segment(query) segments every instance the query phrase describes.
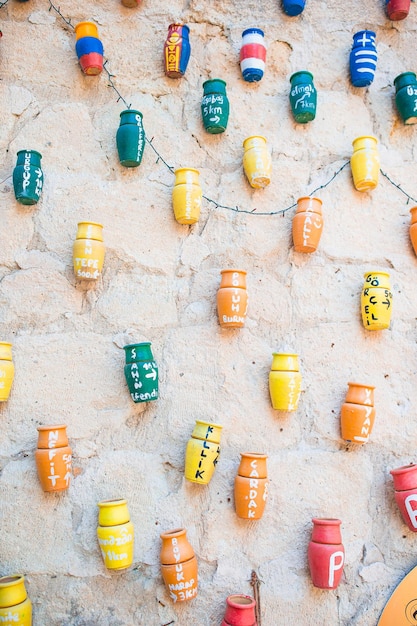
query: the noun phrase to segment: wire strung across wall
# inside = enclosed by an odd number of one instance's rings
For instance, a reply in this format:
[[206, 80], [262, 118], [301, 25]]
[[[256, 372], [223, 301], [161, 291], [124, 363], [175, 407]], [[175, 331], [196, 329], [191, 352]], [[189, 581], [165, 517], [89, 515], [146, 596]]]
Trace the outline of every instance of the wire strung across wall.
[[[293, 203], [289, 206], [281, 210], [268, 212], [259, 211], [255, 208], [251, 210], [243, 209], [237, 205], [233, 207], [221, 203], [203, 194], [203, 198], [217, 209], [229, 210], [234, 212], [260, 216], [283, 215], [297, 206], [297, 202]], [[117, 102], [122, 101], [126, 108], [130, 110], [131, 106], [119, 91], [114, 83], [113, 79], [115, 75], [111, 73], [107, 66], [109, 60], [105, 59], [103, 64], [103, 68], [107, 74], [108, 82], [108, 86], [117, 94]], [[308, 195], [312, 196], [319, 191], [328, 187], [347, 166], [351, 160], [347, 160], [335, 171], [328, 181], [312, 190]], [[145, 135], [145, 140], [157, 156], [156, 164], [161, 161], [172, 174], [174, 174], [175, 168], [167, 163], [167, 162], [153, 144], [154, 137], [148, 139]], [[395, 183], [387, 173], [380, 169], [382, 176], [392, 185], [407, 197], [407, 202], [412, 201], [417, 204], [417, 199], [410, 195], [402, 188], [400, 184]], [[49, 11], [53, 10], [59, 15], [66, 25], [74, 30], [75, 28], [70, 19], [65, 17], [60, 11], [60, 7], [56, 7], [51, 0], [49, 0]], [[5, 0], [0, 3], [0, 9], [9, 1]], [[2, 185], [10, 176], [0, 182]]]

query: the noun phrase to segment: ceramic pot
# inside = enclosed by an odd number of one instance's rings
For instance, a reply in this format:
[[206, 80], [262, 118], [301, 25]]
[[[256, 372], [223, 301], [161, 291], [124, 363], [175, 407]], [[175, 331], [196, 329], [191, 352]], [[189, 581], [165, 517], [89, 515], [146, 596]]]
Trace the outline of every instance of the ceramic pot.
[[84, 21], [75, 25], [75, 30], [76, 40], [86, 37], [91, 37], [98, 38], [98, 29], [96, 25], [92, 22], [88, 21]]
[[235, 508], [237, 516], [244, 519], [260, 519], [263, 515], [268, 494], [268, 485], [266, 463], [267, 455], [256, 453], [241, 453], [241, 460], [235, 480], [234, 489]]
[[212, 478], [220, 453], [220, 441], [222, 426], [217, 424], [210, 423], [196, 419], [196, 424], [186, 447], [185, 462], [185, 478], [190, 481], [201, 484], [208, 484]]
[[298, 355], [294, 354], [280, 353], [273, 353], [273, 358], [269, 375], [269, 388], [272, 406], [275, 410], [292, 411], [296, 411], [298, 406], [299, 398], [301, 391], [301, 384], [302, 378], [299, 369]]
[[397, 108], [404, 123], [408, 125], [417, 124], [417, 84], [416, 73], [409, 71], [411, 72], [405, 72], [397, 76], [394, 80], [394, 84], [396, 91], [395, 99]]
[[101, 54], [92, 52], [84, 55], [79, 58], [79, 63], [82, 70], [86, 75], [94, 76], [100, 74], [103, 68], [103, 55]]
[[294, 118], [297, 123], [306, 123], [312, 121], [316, 117], [317, 99], [317, 93], [313, 81], [313, 75], [307, 71], [298, 71], [290, 76], [290, 81], [291, 85], [290, 90], [290, 96], [289, 96], [291, 108]]
[[0, 578], [0, 622], [9, 625], [16, 624], [19, 626], [32, 626], [32, 604], [27, 595], [24, 583], [24, 577], [20, 575], [13, 575], [11, 576], [4, 576]]
[[243, 145], [244, 149], [243, 162], [243, 168], [250, 185], [254, 188], [263, 188], [270, 184], [271, 180], [272, 162], [270, 153], [267, 147], [267, 141], [265, 137], [261, 136], [252, 136], [244, 140]]
[[380, 163], [377, 147], [377, 139], [372, 136], [363, 136], [356, 138], [353, 142], [353, 153], [350, 161], [353, 180], [356, 190], [363, 192], [374, 189], [377, 186], [379, 177]]
[[258, 28], [248, 28], [242, 32], [242, 43], [240, 53], [240, 65], [243, 79], [248, 82], [256, 82], [261, 80], [265, 70], [266, 52], [266, 48], [264, 40], [264, 32]]
[[388, 18], [393, 21], [397, 21], [407, 18], [410, 8], [410, 0], [386, 0], [386, 10]]
[[122, 5], [129, 8], [133, 8], [139, 6], [141, 0], [121, 0]]
[[321, 237], [323, 227], [322, 206], [322, 202], [319, 198], [313, 197], [303, 197], [298, 199], [296, 212], [292, 222], [292, 233], [295, 252], [311, 253], [316, 251]]
[[349, 59], [351, 80], [352, 84], [356, 87], [362, 87], [369, 86], [373, 81], [375, 74], [377, 62], [376, 36], [375, 32], [368, 30], [362, 30], [353, 35], [353, 44]]
[[199, 218], [202, 200], [202, 190], [199, 181], [199, 170], [192, 168], [180, 168], [175, 171], [175, 182], [172, 197], [173, 207], [175, 218], [180, 224], [193, 224], [197, 222]]
[[80, 279], [89, 281], [96, 280], [101, 276], [104, 262], [105, 248], [103, 241], [103, 225], [95, 222], [79, 222], [77, 230], [76, 239], [73, 246], [73, 264], [75, 276]]
[[375, 417], [374, 398], [374, 386], [348, 382], [349, 388], [346, 397], [345, 402], [342, 406], [341, 411], [341, 435], [344, 440], [362, 445], [368, 441], [372, 431]]
[[311, 577], [314, 586], [323, 589], [335, 589], [338, 585], [342, 577], [344, 562], [344, 549], [341, 538], [340, 529], [341, 521], [337, 519], [321, 518], [312, 518], [313, 526], [312, 537], [308, 547], [308, 559]]
[[72, 451], [68, 444], [68, 439], [66, 433], [66, 425], [51, 425], [38, 427], [38, 440], [37, 449], [35, 452], [35, 460], [37, 468], [38, 476], [43, 491], [48, 492], [56, 492], [68, 489], [71, 479], [71, 469]]
[[246, 271], [234, 269], [221, 270], [221, 281], [219, 289], [217, 293], [217, 307], [220, 326], [226, 328], [239, 328], [244, 326], [246, 319], [248, 295], [246, 289]]
[[412, 244], [413, 249], [416, 255], [417, 255], [417, 206], [410, 208], [411, 218], [411, 222], [409, 230], [410, 239]]
[[124, 346], [126, 363], [124, 367], [125, 376], [132, 400], [137, 403], [153, 401], [158, 399], [159, 391], [159, 385], [158, 368], [156, 362], [154, 361], [150, 342], [137, 343]]
[[216, 134], [223, 133], [226, 129], [229, 116], [229, 101], [226, 92], [226, 81], [219, 79], [212, 79], [204, 82], [203, 87], [204, 93], [201, 105], [202, 118], [204, 127], [207, 132], [211, 134]]
[[395, 499], [404, 521], [412, 532], [417, 532], [417, 464], [411, 464], [390, 471], [394, 481]]
[[283, 0], [283, 8], [285, 13], [290, 16], [296, 16], [300, 14], [304, 9], [306, 0]]
[[4, 402], [8, 400], [14, 378], [14, 365], [12, 359], [12, 344], [7, 342], [0, 342], [0, 402]]
[[128, 109], [120, 113], [120, 124], [116, 134], [116, 141], [119, 159], [122, 166], [127, 167], [138, 167], [141, 163], [145, 145], [145, 133], [142, 120], [142, 113], [136, 110]]
[[104, 51], [102, 42], [98, 38], [94, 37], [82, 37], [76, 41], [76, 45], [75, 46], [78, 59], [79, 58], [87, 54], [94, 53], [98, 54], [103, 55]]
[[241, 594], [234, 594], [227, 597], [226, 602], [226, 609], [223, 621], [221, 626], [257, 626], [255, 610], [256, 604], [255, 600], [249, 596]]
[[191, 49], [189, 39], [189, 30], [188, 26], [180, 24], [171, 24], [168, 29], [168, 33], [164, 48], [164, 53], [165, 75], [171, 78], [179, 78], [184, 75], [189, 61]]
[[390, 273], [379, 271], [364, 273], [365, 282], [361, 294], [361, 308], [363, 325], [368, 330], [380, 330], [389, 328], [392, 309], [392, 294], [390, 290]]
[[175, 602], [181, 602], [189, 600], [193, 598], [197, 595], [198, 585], [198, 566], [194, 551], [186, 536], [186, 531], [183, 527], [160, 534], [162, 542], [160, 556], [162, 577], [172, 600]]
[[116, 499], [104, 501], [98, 503], [99, 511], [97, 533], [98, 541], [105, 566], [111, 570], [122, 570], [128, 568], [133, 563], [134, 537], [134, 527], [130, 519], [127, 503], [126, 499]]
[[40, 197], [43, 186], [43, 173], [41, 167], [41, 163], [42, 155], [38, 152], [34, 150], [21, 150], [17, 152], [17, 160], [16, 165], [13, 171], [13, 185], [16, 200], [21, 204], [26, 205], [32, 205], [37, 203]]

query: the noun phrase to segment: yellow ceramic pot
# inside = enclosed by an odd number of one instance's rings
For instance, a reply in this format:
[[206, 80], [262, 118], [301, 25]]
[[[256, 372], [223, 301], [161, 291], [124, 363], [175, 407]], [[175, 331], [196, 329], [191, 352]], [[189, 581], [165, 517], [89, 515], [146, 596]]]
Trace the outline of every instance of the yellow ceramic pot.
[[75, 29], [76, 39], [77, 40], [84, 37], [90, 37], [99, 38], [98, 33], [98, 29], [96, 25], [92, 22], [87, 21], [83, 21], [75, 25]]
[[122, 499], [103, 501], [98, 503], [99, 509], [99, 524], [97, 528], [97, 536], [104, 563], [108, 569], [119, 570], [128, 568], [133, 563], [134, 537], [134, 527], [131, 522], [126, 500]]
[[263, 188], [270, 184], [271, 179], [272, 163], [271, 156], [267, 147], [267, 141], [265, 137], [261, 136], [251, 136], [243, 142], [244, 151], [243, 160], [243, 168], [250, 185], [254, 188]]
[[27, 595], [24, 583], [24, 577], [19, 575], [5, 576], [0, 578], [0, 623], [11, 625], [16, 624], [20, 626], [32, 626], [32, 604]]
[[187, 443], [185, 459], [185, 477], [192, 482], [203, 484], [208, 484], [212, 478], [220, 453], [220, 448], [219, 443], [222, 426], [197, 420], [191, 439]]
[[302, 377], [299, 371], [298, 355], [294, 354], [280, 353], [273, 353], [273, 359], [269, 376], [269, 387], [271, 400], [273, 408], [277, 410], [288, 411], [293, 411], [297, 410], [301, 388]]
[[374, 189], [378, 183], [380, 167], [380, 161], [377, 149], [377, 139], [372, 136], [362, 136], [357, 138], [352, 142], [354, 151], [351, 160], [351, 168], [354, 185], [357, 190], [362, 192]]
[[180, 168], [175, 171], [175, 182], [172, 197], [173, 207], [175, 218], [180, 224], [193, 224], [198, 221], [200, 214], [202, 199], [202, 190], [199, 181], [199, 170], [192, 168]]
[[101, 275], [104, 263], [105, 249], [102, 232], [103, 228], [101, 224], [94, 222], [80, 222], [78, 225], [77, 235], [73, 247], [73, 263], [75, 276], [82, 280], [97, 280]]
[[364, 274], [365, 280], [361, 295], [361, 309], [363, 325], [368, 330], [380, 330], [389, 328], [391, 318], [392, 306], [392, 294], [390, 290], [390, 275], [386, 272], [373, 271]]
[[0, 342], [0, 402], [8, 401], [14, 377], [14, 365], [12, 359], [12, 344], [7, 342]]

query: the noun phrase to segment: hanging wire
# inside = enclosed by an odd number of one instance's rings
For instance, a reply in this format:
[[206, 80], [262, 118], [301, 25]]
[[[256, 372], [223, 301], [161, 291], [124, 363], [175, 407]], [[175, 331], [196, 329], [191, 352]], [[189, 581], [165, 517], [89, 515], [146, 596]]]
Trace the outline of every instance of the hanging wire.
[[4, 0], [3, 2], [0, 2], [0, 9], [4, 7], [8, 2], [8, 0]]
[[380, 170], [381, 174], [395, 187], [402, 193], [410, 200], [417, 203], [417, 199], [416, 199], [403, 190], [401, 186], [393, 181], [381, 168]]
[[107, 67], [108, 59], [105, 59], [103, 66], [103, 68], [107, 74], [108, 78], [108, 86], [113, 89], [116, 93], [118, 97], [116, 102], [122, 101], [127, 109], [131, 109], [131, 104], [128, 104], [124, 97], [122, 95], [118, 90], [115, 85], [112, 79], [116, 76], [112, 74], [111, 74]]
[[59, 16], [60, 16], [67, 26], [72, 27], [70, 28], [75, 29], [72, 23], [70, 18], [66, 18], [61, 12], [59, 7], [57, 7], [53, 4], [51, 0], [48, 1], [50, 5], [48, 10], [51, 11], [52, 8]]

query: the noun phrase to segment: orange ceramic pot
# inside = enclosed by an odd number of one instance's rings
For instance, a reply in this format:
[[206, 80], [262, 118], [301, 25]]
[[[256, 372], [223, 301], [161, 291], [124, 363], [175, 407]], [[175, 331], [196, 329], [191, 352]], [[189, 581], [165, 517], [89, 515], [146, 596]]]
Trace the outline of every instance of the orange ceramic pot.
[[267, 455], [255, 453], [242, 453], [237, 475], [235, 479], [234, 490], [235, 508], [237, 516], [244, 519], [260, 519], [263, 515], [268, 494], [268, 486], [266, 462]]
[[233, 269], [221, 270], [221, 282], [220, 287], [217, 293], [217, 306], [220, 325], [225, 328], [239, 328], [244, 326], [246, 318], [248, 296], [246, 289], [246, 271]]
[[186, 530], [183, 528], [165, 532], [160, 535], [162, 542], [160, 556], [162, 577], [171, 597], [174, 602], [182, 602], [191, 599], [197, 595], [198, 581], [198, 566], [194, 551], [186, 536]]
[[321, 237], [323, 225], [322, 210], [322, 202], [319, 198], [313, 197], [303, 197], [298, 199], [297, 204], [297, 210], [292, 222], [292, 232], [295, 251], [299, 252], [308, 253], [314, 252], [317, 248]]
[[411, 217], [411, 224], [409, 229], [409, 233], [414, 252], [417, 256], [417, 206], [415, 206], [410, 209]]
[[375, 408], [371, 406], [367, 406], [359, 404], [349, 403], [343, 403], [341, 410], [341, 434], [343, 439], [349, 442], [360, 444], [366, 443], [369, 439], [374, 424], [375, 414]]
[[374, 392], [375, 386], [353, 382], [348, 382], [348, 390], [346, 394], [345, 402], [357, 404], [361, 404], [365, 405], [374, 406]]
[[72, 451], [68, 444], [65, 425], [58, 425], [56, 426], [42, 426], [38, 427], [38, 447], [35, 453], [35, 459], [39, 478], [42, 488], [45, 492], [53, 492], [66, 490], [69, 487], [71, 478], [71, 465]]

